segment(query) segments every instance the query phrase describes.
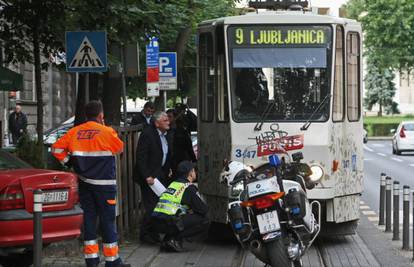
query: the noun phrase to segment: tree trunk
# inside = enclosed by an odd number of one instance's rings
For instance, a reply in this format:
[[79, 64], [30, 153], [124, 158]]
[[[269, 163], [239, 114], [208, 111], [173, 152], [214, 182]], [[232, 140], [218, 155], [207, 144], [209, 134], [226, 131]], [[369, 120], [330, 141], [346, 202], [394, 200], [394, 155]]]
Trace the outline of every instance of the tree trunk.
[[379, 103], [379, 107], [378, 116], [381, 117], [382, 117], [382, 114], [383, 110], [382, 112], [383, 107], [381, 106], [383, 106], [381, 102]]
[[75, 119], [74, 124], [76, 126], [85, 122], [86, 121], [84, 109], [85, 104], [85, 75], [84, 73], [80, 73], [79, 75], [78, 88], [76, 99]]
[[41, 74], [40, 53], [39, 36], [37, 24], [37, 20], [32, 28], [33, 32], [33, 53], [34, 57], [35, 79], [36, 98], [37, 102], [37, 128], [36, 126], [37, 134], [37, 142], [39, 146], [39, 153], [40, 153], [39, 157], [43, 158], [43, 97], [41, 81]]
[[[105, 124], [109, 125], [113, 125], [117, 126], [120, 125], [120, 118], [121, 98], [122, 82], [119, 73], [114, 72], [110, 77], [109, 72], [106, 72], [104, 76], [103, 99], [103, 104], [105, 120]], [[116, 77], [111, 76], [113, 75]]]

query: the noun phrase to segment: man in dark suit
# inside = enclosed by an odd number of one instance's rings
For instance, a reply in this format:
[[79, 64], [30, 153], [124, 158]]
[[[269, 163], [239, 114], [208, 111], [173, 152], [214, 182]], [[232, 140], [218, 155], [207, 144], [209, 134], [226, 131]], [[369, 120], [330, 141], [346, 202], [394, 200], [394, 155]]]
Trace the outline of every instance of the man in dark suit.
[[155, 107], [153, 103], [149, 101], [150, 102], [146, 102], [142, 111], [133, 117], [131, 121], [131, 125], [136, 125], [143, 124], [144, 127], [150, 126], [151, 124], [151, 119], [155, 111]]
[[138, 141], [136, 157], [136, 170], [135, 181], [141, 186], [142, 199], [145, 209], [145, 213], [141, 227], [140, 235], [140, 239], [145, 242], [154, 243], [160, 241], [159, 235], [152, 231], [150, 223], [151, 219], [151, 215], [158, 201], [158, 197], [149, 186], [154, 184], [154, 179], [158, 179], [163, 184], [167, 187], [171, 181], [169, 179], [171, 169], [172, 147], [170, 139], [167, 135], [170, 125], [166, 112], [155, 112], [153, 119], [153, 125], [145, 128], [144, 129]]

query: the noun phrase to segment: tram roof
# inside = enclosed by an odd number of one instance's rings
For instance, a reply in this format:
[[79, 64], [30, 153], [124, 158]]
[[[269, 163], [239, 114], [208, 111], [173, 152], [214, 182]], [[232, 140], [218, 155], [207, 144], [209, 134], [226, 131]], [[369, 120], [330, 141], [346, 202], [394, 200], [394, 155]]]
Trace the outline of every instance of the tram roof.
[[318, 15], [310, 12], [294, 11], [264, 11], [262, 12], [251, 12], [244, 15], [225, 17], [204, 21], [199, 24], [199, 26], [204, 26], [216, 24], [224, 24], [228, 25], [233, 24], [299, 24], [341, 24], [360, 25], [354, 20], [326, 15]]

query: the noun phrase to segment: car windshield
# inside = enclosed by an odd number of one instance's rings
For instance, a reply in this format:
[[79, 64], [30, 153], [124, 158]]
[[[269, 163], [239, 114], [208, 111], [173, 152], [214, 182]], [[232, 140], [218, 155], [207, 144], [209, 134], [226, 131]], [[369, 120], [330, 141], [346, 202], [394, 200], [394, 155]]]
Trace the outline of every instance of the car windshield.
[[30, 165], [25, 162], [14, 156], [9, 153], [2, 151], [0, 151], [0, 170], [16, 169], [31, 168], [32, 168]]
[[[260, 120], [264, 111], [272, 103], [272, 107], [264, 121], [286, 120], [291, 121], [306, 121], [329, 94], [331, 52], [332, 42], [330, 26], [302, 26], [256, 25], [254, 26], [230, 26], [228, 30], [232, 102], [233, 118], [240, 122], [254, 122]], [[329, 117], [329, 105], [323, 105], [312, 117], [312, 121], [326, 121]]]

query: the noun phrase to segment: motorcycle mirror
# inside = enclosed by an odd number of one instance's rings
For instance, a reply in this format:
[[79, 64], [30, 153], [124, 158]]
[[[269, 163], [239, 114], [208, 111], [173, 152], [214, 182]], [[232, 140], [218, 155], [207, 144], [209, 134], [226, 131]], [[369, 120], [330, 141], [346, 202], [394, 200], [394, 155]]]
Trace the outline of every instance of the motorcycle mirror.
[[281, 165], [281, 161], [277, 155], [274, 154], [269, 156], [269, 161], [270, 165], [274, 167], [279, 167], [277, 166]]

